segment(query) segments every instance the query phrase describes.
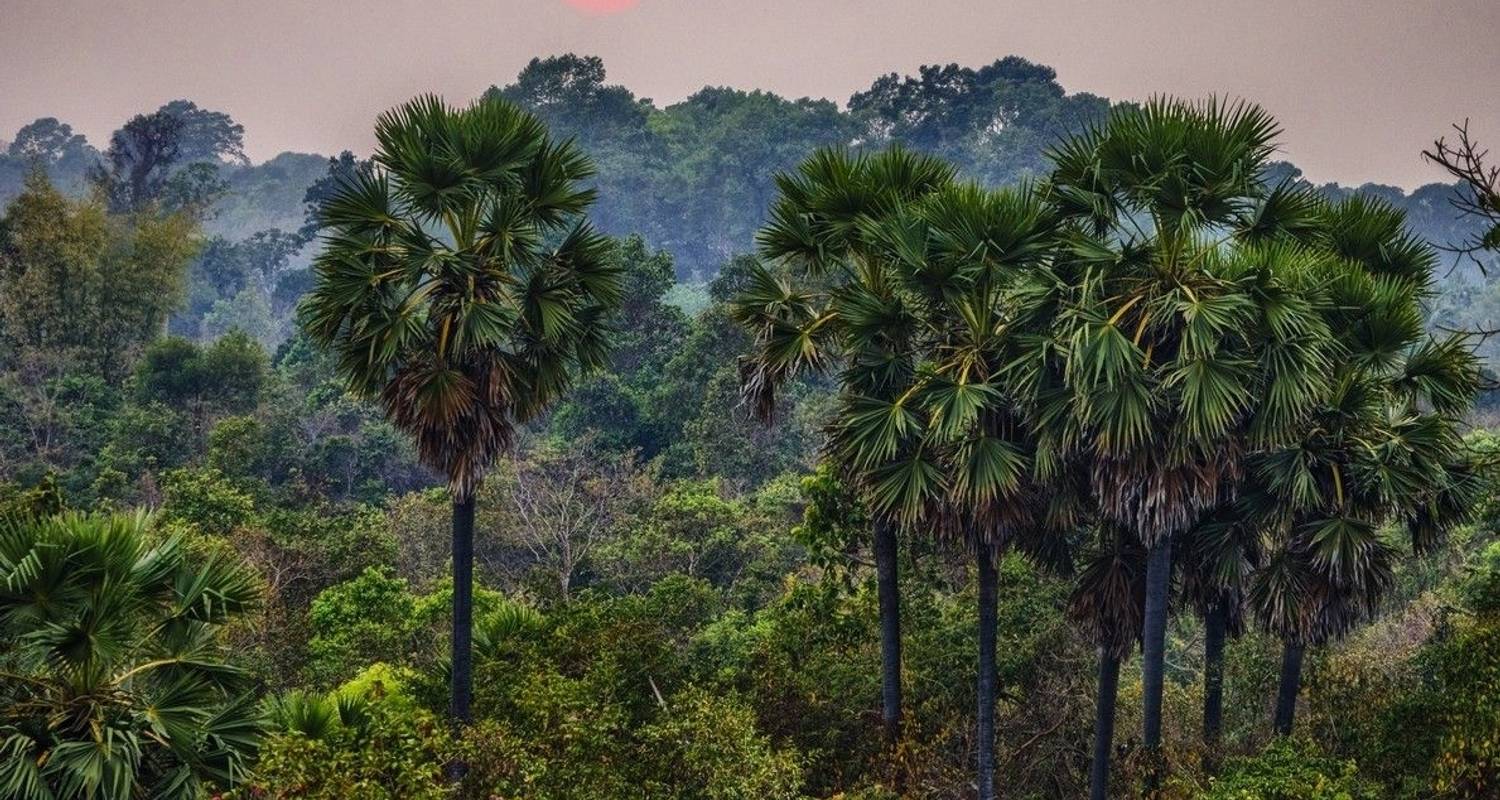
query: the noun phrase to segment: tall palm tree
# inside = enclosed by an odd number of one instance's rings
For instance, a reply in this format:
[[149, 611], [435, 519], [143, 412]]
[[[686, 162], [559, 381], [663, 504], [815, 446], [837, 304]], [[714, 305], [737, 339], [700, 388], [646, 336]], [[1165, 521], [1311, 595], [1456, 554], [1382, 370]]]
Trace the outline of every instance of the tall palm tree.
[[150, 518], [143, 514], [87, 516], [69, 514], [40, 519], [0, 520], [0, 636], [6, 643], [0, 692], [0, 796], [22, 800], [93, 797], [190, 799], [204, 796], [209, 788], [229, 789], [254, 758], [261, 723], [247, 674], [229, 662], [218, 629], [259, 602], [259, 583], [244, 566], [223, 558], [190, 559], [180, 538], [160, 538], [149, 532]]
[[1258, 457], [1255, 469], [1269, 517], [1278, 517], [1271, 556], [1254, 578], [1251, 597], [1260, 622], [1286, 642], [1273, 726], [1282, 735], [1291, 733], [1305, 648], [1342, 636], [1377, 612], [1380, 600], [1393, 581], [1393, 565], [1400, 548], [1380, 534], [1383, 525], [1404, 525], [1413, 551], [1433, 548], [1446, 530], [1469, 515], [1476, 486], [1471, 460], [1460, 438], [1461, 424], [1478, 390], [1479, 371], [1471, 348], [1462, 336], [1434, 337], [1424, 330], [1421, 303], [1428, 296], [1436, 258], [1430, 249], [1407, 230], [1401, 212], [1381, 202], [1356, 197], [1326, 207], [1324, 228], [1314, 237], [1333, 257], [1326, 262], [1330, 327], [1340, 333], [1341, 353], [1330, 390], [1297, 437]]
[[1253, 104], [1159, 100], [1115, 112], [1106, 124], [1063, 142], [1053, 152], [1048, 195], [1071, 224], [1066, 250], [1053, 270], [1066, 303], [1054, 324], [1052, 341], [1066, 352], [1066, 391], [1052, 397], [1056, 416], [1073, 417], [1080, 426], [1068, 443], [1088, 463], [1099, 514], [1133, 532], [1147, 550], [1143, 628], [1143, 742], [1159, 772], [1164, 649], [1174, 545], [1207, 513], [1234, 496], [1245, 454], [1277, 440], [1307, 411], [1322, 389], [1333, 354], [1332, 338], [1311, 300], [1303, 255], [1277, 236], [1313, 224], [1316, 210], [1284, 187], [1267, 189], [1262, 178], [1278, 130], [1273, 119]]
[[[938, 160], [896, 148], [869, 156], [835, 149], [816, 152], [793, 172], [777, 176], [778, 196], [771, 209], [771, 221], [757, 234], [761, 254], [779, 269], [775, 272], [757, 265], [732, 305], [731, 314], [752, 333], [755, 348], [740, 363], [744, 393], [764, 419], [773, 415], [779, 390], [800, 375], [812, 372], [837, 372], [846, 415], [859, 412], [853, 398], [894, 399], [909, 389], [914, 377], [913, 320], [894, 295], [886, 261], [872, 246], [871, 236], [887, 218], [952, 182], [952, 168]], [[873, 538], [882, 648], [882, 724], [887, 743], [895, 744], [901, 729], [901, 649], [899, 615], [897, 514], [874, 502]], [[867, 497], [879, 487], [866, 465], [832, 454], [842, 470]]]
[[1068, 563], [1064, 532], [1077, 521], [1079, 490], [1069, 471], [1038, 448], [1037, 423], [1031, 416], [1031, 382], [1012, 372], [1017, 363], [1036, 369], [1033, 341], [1016, 333], [1024, 327], [1015, 298], [1030, 271], [1045, 268], [1055, 248], [1056, 216], [1031, 189], [990, 191], [964, 184], [938, 191], [878, 224], [866, 225], [875, 251], [889, 268], [883, 298], [855, 286], [838, 298], [845, 323], [855, 328], [890, 328], [890, 309], [901, 309], [914, 344], [916, 371], [909, 388], [897, 396], [847, 395], [834, 440], [846, 458], [874, 477], [871, 506], [914, 524], [925, 523], [975, 554], [978, 585], [978, 671], [976, 683], [977, 782], [981, 799], [994, 797], [995, 650], [998, 585], [997, 558], [1012, 547], [1051, 567]]
[[452, 108], [435, 96], [422, 96], [384, 114], [377, 121], [374, 169], [350, 176], [320, 208], [326, 246], [313, 263], [316, 284], [301, 308], [309, 335], [337, 354], [339, 369], [355, 393], [377, 400], [393, 423], [413, 437], [422, 460], [446, 477], [452, 501], [453, 612], [451, 717], [458, 724], [470, 723], [474, 496], [493, 460], [512, 446], [518, 426], [536, 417], [565, 391], [580, 371], [602, 365], [607, 355], [608, 319], [619, 297], [619, 275], [608, 241], [582, 217], [595, 195], [580, 183], [594, 173], [590, 161], [569, 141], [554, 141], [539, 120], [500, 99], [482, 100], [464, 108]]

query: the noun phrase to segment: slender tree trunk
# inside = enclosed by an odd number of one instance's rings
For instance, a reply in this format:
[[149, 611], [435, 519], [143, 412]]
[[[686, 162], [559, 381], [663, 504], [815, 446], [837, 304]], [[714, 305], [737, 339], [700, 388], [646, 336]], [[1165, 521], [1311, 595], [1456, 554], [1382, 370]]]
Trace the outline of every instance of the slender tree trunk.
[[470, 706], [472, 691], [473, 536], [474, 512], [474, 500], [470, 498], [453, 504], [452, 554], [454, 586], [452, 628], [452, 675], [450, 715], [457, 724], [466, 725], [472, 722]]
[[1204, 677], [1203, 740], [1205, 748], [1205, 762], [1211, 770], [1215, 768], [1222, 740], [1223, 661], [1228, 615], [1223, 598], [1210, 605], [1205, 618], [1205, 654]]
[[1168, 613], [1168, 600], [1171, 570], [1171, 540], [1165, 537], [1149, 549], [1147, 560], [1146, 590], [1143, 625], [1143, 741], [1149, 761], [1147, 777], [1148, 788], [1155, 790], [1162, 768], [1161, 740], [1165, 635]]
[[882, 655], [882, 720], [885, 739], [890, 746], [899, 740], [901, 725], [901, 653], [897, 559], [897, 539], [894, 525], [887, 522], [877, 522], [874, 531], [874, 553], [876, 564]]
[[1120, 660], [1111, 654], [1108, 648], [1102, 646], [1099, 650], [1099, 672], [1096, 714], [1096, 726], [1090, 778], [1090, 800], [1107, 800], [1111, 756], [1112, 752]]
[[1282, 736], [1288, 736], [1292, 734], [1296, 702], [1300, 687], [1300, 677], [1306, 645], [1287, 642], [1284, 647], [1279, 686], [1273, 727], [1276, 734]]
[[[473, 496], [453, 502], [452, 537], [452, 568], [454, 584], [452, 618], [452, 631], [450, 720], [457, 731], [473, 722], [470, 704], [472, 692], [473, 530], [475, 502]], [[463, 779], [468, 765], [456, 760], [448, 765], [448, 778], [455, 783]]]
[[992, 800], [995, 796], [995, 711], [997, 670], [996, 657], [997, 609], [997, 572], [992, 553], [982, 543], [978, 549], [978, 644], [979, 650], [977, 680], [977, 776], [979, 800]]

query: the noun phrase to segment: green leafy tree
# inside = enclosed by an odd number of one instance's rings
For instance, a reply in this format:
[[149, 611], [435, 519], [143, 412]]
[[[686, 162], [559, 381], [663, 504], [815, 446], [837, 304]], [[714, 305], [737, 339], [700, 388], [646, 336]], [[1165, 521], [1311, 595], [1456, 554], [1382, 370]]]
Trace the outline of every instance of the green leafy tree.
[[309, 662], [308, 671], [315, 685], [336, 685], [367, 665], [377, 662], [400, 664], [407, 660], [414, 635], [420, 626], [416, 616], [417, 599], [408, 589], [407, 582], [375, 568], [367, 568], [357, 576], [323, 591], [312, 602], [309, 613], [313, 636], [308, 643]]
[[605, 322], [619, 294], [618, 271], [609, 257], [609, 243], [581, 218], [594, 195], [578, 183], [592, 174], [592, 165], [571, 142], [554, 142], [540, 121], [505, 101], [487, 100], [459, 110], [425, 96], [382, 115], [376, 127], [378, 145], [371, 174], [358, 174], [321, 206], [328, 244], [315, 263], [316, 286], [303, 304], [307, 329], [317, 342], [337, 353], [339, 370], [356, 393], [377, 399], [394, 424], [414, 438], [423, 461], [446, 476], [453, 499], [453, 573], [454, 581], [452, 718], [470, 722], [474, 492], [493, 461], [512, 445], [518, 424], [535, 418], [563, 393], [580, 370], [605, 364], [608, 338]]
[[175, 100], [148, 114], [135, 115], [113, 134], [102, 161], [91, 170], [90, 177], [105, 198], [112, 213], [133, 214], [156, 210], [202, 214], [228, 187], [219, 177], [218, 166], [222, 160], [247, 162], [242, 146], [244, 128], [224, 113], [202, 109], [189, 100]]
[[164, 521], [192, 530], [218, 536], [228, 536], [239, 528], [258, 521], [255, 499], [250, 493], [213, 467], [199, 469], [175, 469], [164, 474], [162, 483], [163, 499], [161, 511]]
[[160, 402], [193, 415], [205, 427], [208, 417], [229, 413], [245, 413], [255, 408], [267, 378], [267, 357], [258, 342], [242, 332], [232, 332], [204, 347], [185, 339], [170, 337], [157, 340], [146, 349], [136, 370], [134, 392], [139, 403]]
[[51, 798], [200, 798], [208, 787], [227, 788], [240, 779], [255, 756], [259, 731], [258, 714], [243, 671], [230, 663], [216, 631], [259, 602], [259, 584], [243, 566], [224, 558], [190, 559], [181, 539], [153, 537], [146, 515], [65, 515], [36, 520], [12, 519], [0, 526], [0, 627], [9, 646], [0, 660], [7, 677], [0, 684], [4, 702], [0, 715], [0, 794], [20, 800]]
[[747, 92], [723, 87], [708, 87], [662, 111], [651, 127], [663, 141], [670, 170], [664, 181], [662, 218], [675, 222], [656, 243], [677, 252], [685, 265], [717, 265], [741, 250], [754, 239], [763, 220], [776, 218], [773, 208], [784, 185], [774, 176], [793, 169], [818, 148], [843, 146], [853, 139], [853, 126], [831, 101], [807, 99], [789, 100], [764, 91]]
[[571, 54], [531, 59], [509, 86], [489, 88], [486, 97], [503, 97], [537, 116], [558, 137], [571, 137], [599, 168], [599, 174], [589, 180], [600, 196], [590, 215], [602, 231], [617, 237], [644, 231], [656, 246], [662, 245], [663, 179], [668, 162], [663, 141], [651, 127], [651, 118], [660, 113], [646, 98], [638, 98], [626, 87], [606, 83], [606, 69], [600, 57]]
[[168, 317], [181, 301], [184, 270], [196, 251], [196, 223], [182, 215], [111, 217], [95, 202], [75, 202], [61, 195], [39, 171], [29, 178], [25, 188], [0, 219], [0, 294], [0, 327], [11, 346], [9, 366], [39, 361], [51, 366], [72, 363], [95, 370], [112, 384], [120, 383], [143, 346], [162, 332]]
[[1008, 185], [1026, 176], [1046, 173], [1046, 148], [1060, 134], [1071, 133], [1106, 116], [1110, 105], [1106, 99], [1085, 93], [1066, 95], [1052, 68], [1015, 56], [1009, 56], [976, 69], [953, 64], [920, 66], [916, 75], [886, 74], [849, 98], [848, 111], [871, 142], [891, 141], [947, 159], [967, 175], [993, 186]]
[[[82, 134], [76, 133], [72, 127], [54, 117], [44, 117], [22, 126], [16, 133], [5, 154], [16, 173], [16, 189], [20, 188], [20, 180], [30, 171], [40, 167], [57, 186], [70, 196], [78, 196], [86, 188], [88, 171], [97, 163], [100, 155]], [[7, 203], [13, 194], [0, 185], [0, 205]], [[4, 159], [0, 159], [0, 175], [4, 172]]]

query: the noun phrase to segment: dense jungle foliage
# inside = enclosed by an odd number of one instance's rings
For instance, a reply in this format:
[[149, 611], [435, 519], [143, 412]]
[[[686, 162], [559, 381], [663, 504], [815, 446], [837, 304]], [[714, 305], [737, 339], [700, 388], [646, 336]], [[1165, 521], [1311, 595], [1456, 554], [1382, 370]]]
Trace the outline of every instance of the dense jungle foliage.
[[[1089, 796], [1102, 662], [1118, 670], [1113, 729], [1104, 742], [1111, 795], [1177, 798], [1489, 798], [1500, 792], [1500, 490], [1489, 462], [1500, 450], [1485, 381], [1489, 341], [1445, 339], [1447, 329], [1488, 328], [1500, 301], [1485, 250], [1453, 259], [1430, 247], [1486, 238], [1488, 221], [1450, 205], [1483, 187], [1316, 187], [1257, 147], [1241, 189], [1264, 211], [1238, 248], [1304, 277], [1321, 268], [1281, 237], [1372, 267], [1338, 286], [1387, 316], [1324, 309], [1355, 337], [1307, 359], [1347, 383], [1318, 432], [1338, 431], [1336, 466], [1287, 491], [1369, 504], [1358, 531], [1318, 527], [1308, 553], [1331, 542], [1338, 568], [1312, 557], [1275, 590], [1340, 622], [1307, 631], [1277, 616], [1245, 580], [1227, 631], [1194, 549], [1179, 550], [1155, 702], [1144, 692], [1136, 597], [1145, 595], [1146, 551], [1109, 525], [1089, 526], [1056, 561], [1025, 545], [1001, 548], [923, 507], [915, 478], [892, 479], [869, 449], [962, 453], [938, 407], [969, 421], [1002, 401], [929, 364], [902, 389], [931, 403], [907, 433], [860, 433], [879, 394], [894, 318], [837, 305], [867, 286], [817, 261], [950, 264], [963, 233], [938, 223], [991, 213], [1027, 223], [984, 233], [988, 243], [1141, 225], [1158, 197], [1103, 210], [1082, 198], [1101, 176], [1068, 171], [1066, 140], [1105, 150], [1109, 122], [1152, 110], [1062, 90], [1052, 69], [1011, 56], [976, 70], [952, 65], [881, 77], [843, 104], [710, 87], [665, 108], [608, 82], [598, 58], [538, 58], [516, 78], [462, 113], [412, 106], [383, 118], [380, 159], [288, 153], [253, 165], [233, 119], [183, 99], [128, 120], [101, 150], [56, 119], [38, 119], [0, 151], [0, 798], [912, 798]], [[432, 128], [466, 112], [540, 142], [513, 159], [473, 217], [412, 179]], [[348, 324], [357, 291], [418, 273], [462, 296], [449, 265], [487, 258], [502, 238], [522, 310], [504, 318], [444, 307], [441, 289], [421, 315]], [[505, 419], [450, 407], [431, 366], [387, 344], [411, 339], [469, 353], [462, 373], [504, 397]], [[1173, 330], [1110, 294], [1111, 312], [1077, 325], [1122, 324], [1122, 361], [1163, 361], [1198, 329]], [[1099, 233], [1092, 258], [1122, 271], [1176, 247], [1159, 215], [1139, 240]], [[899, 152], [938, 171], [889, 196], [868, 188], [891, 177], [853, 153]], [[899, 719], [888, 708], [883, 588], [899, 593]], [[461, 500], [471, 514], [474, 591], [455, 590], [449, 544]], [[421, 252], [383, 276], [339, 271], [395, 240]], [[1275, 724], [1289, 642], [1301, 661], [1295, 727]], [[922, 330], [957, 330], [969, 305], [936, 288]], [[1401, 472], [1366, 452], [1425, 453], [1428, 445], [1465, 460]], [[472, 662], [451, 657], [454, 594], [473, 609]], [[1071, 435], [1002, 440], [1033, 464], [1068, 449]], [[814, 340], [805, 317], [824, 300], [839, 311], [839, 345]], [[471, 725], [449, 725], [454, 672], [472, 673]], [[448, 227], [416, 246], [390, 232], [404, 212]], [[1205, 736], [1205, 668], [1221, 676], [1222, 717]], [[1005, 498], [1065, 495], [1057, 486], [994, 478]], [[1034, 399], [1006, 396], [996, 427], [1018, 424]], [[1076, 190], [1063, 202], [1013, 188], [1027, 179]], [[1235, 370], [1284, 356], [1265, 343], [1236, 354]], [[1107, 551], [1118, 586], [1082, 593]], [[991, 512], [995, 491], [950, 501], [976, 518]], [[1264, 575], [1273, 560], [1256, 553], [1225, 569]], [[451, 431], [492, 434], [478, 455]], [[989, 676], [993, 703], [975, 702], [977, 673]], [[993, 662], [981, 662], [974, 643], [992, 631]], [[1234, 269], [1204, 254], [1186, 269]], [[1021, 356], [985, 350], [996, 370]], [[1059, 268], [1058, 285], [1091, 285]], [[1306, 503], [1284, 513], [1311, 526]], [[1317, 280], [1275, 286], [1290, 297]], [[488, 347], [514, 360], [480, 364]]]

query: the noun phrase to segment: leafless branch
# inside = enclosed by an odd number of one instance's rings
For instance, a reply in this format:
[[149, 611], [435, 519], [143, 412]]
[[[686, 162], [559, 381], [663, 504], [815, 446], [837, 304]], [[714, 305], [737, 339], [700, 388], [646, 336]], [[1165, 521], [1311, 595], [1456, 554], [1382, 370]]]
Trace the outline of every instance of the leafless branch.
[[1500, 249], [1500, 167], [1487, 162], [1489, 152], [1472, 139], [1468, 130], [1469, 122], [1453, 125], [1458, 140], [1452, 143], [1444, 136], [1436, 140], [1432, 148], [1423, 152], [1424, 158], [1444, 169], [1459, 184], [1449, 202], [1462, 216], [1479, 220], [1484, 224], [1484, 231], [1459, 242], [1440, 245], [1440, 249], [1470, 259], [1484, 274], [1486, 267], [1480, 253]]

